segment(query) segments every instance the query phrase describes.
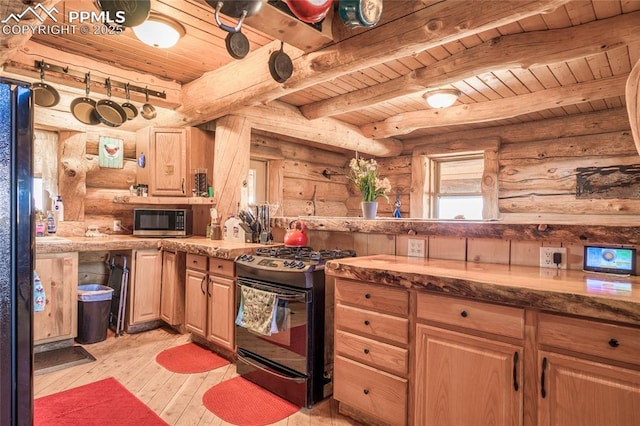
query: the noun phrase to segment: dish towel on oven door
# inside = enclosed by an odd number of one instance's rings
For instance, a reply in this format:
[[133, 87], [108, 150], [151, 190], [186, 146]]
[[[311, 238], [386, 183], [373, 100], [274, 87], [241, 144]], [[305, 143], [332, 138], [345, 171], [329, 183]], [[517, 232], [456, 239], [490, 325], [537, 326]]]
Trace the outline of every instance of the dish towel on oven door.
[[280, 331], [278, 324], [282, 325], [285, 324], [287, 307], [280, 304], [277, 295], [271, 292], [261, 290], [246, 286], [241, 286], [241, 298], [238, 313], [235, 322], [238, 325], [260, 334], [269, 336]]

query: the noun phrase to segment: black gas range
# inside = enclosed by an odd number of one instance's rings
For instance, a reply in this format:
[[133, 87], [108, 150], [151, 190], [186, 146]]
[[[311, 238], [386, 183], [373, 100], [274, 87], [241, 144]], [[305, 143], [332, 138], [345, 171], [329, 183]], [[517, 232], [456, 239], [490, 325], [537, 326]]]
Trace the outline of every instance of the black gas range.
[[[314, 250], [309, 247], [260, 248], [254, 255], [241, 255], [236, 260], [237, 287], [236, 336], [238, 358], [237, 371], [243, 377], [300, 406], [310, 407], [332, 393], [333, 350], [333, 281], [325, 278], [324, 265], [327, 260], [356, 256], [354, 250]], [[265, 335], [265, 329], [257, 330], [241, 321], [242, 313], [254, 310], [255, 306], [244, 306], [249, 300], [265, 299], [272, 301], [275, 297], [275, 308], [272, 312], [273, 324]]]

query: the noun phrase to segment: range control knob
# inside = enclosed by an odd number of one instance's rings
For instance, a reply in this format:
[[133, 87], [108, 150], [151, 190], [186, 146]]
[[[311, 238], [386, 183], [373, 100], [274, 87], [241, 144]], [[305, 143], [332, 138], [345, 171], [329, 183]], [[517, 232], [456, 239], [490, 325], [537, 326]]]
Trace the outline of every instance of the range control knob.
[[239, 260], [246, 260], [247, 256], [246, 254], [242, 254], [241, 256], [240, 254]]
[[289, 266], [289, 263], [286, 259], [283, 263], [284, 268], [285, 267]]
[[249, 262], [253, 262], [255, 260], [254, 256], [250, 255], [249, 256], [248, 254], [247, 259]]
[[291, 261], [289, 266], [290, 268], [294, 268], [296, 267], [296, 263], [295, 261]]
[[299, 261], [298, 265], [297, 263], [297, 268], [299, 269], [303, 269], [305, 265], [304, 264], [302, 261]]

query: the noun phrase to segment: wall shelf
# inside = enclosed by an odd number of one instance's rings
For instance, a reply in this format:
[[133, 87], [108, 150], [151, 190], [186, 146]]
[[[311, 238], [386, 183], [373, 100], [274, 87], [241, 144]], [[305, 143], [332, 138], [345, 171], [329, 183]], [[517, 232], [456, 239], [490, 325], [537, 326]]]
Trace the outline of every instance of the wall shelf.
[[213, 206], [217, 204], [217, 197], [173, 197], [169, 196], [165, 197], [146, 197], [125, 195], [123, 196], [115, 196], [112, 201], [117, 204], [142, 205], [209, 205]]

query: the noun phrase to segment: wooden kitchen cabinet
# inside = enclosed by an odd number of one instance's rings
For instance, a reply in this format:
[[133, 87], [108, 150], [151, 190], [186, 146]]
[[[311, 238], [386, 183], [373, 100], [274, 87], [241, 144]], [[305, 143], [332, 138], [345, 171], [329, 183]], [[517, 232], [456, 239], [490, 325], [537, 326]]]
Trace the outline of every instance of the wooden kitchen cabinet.
[[193, 170], [197, 168], [208, 168], [208, 176], [212, 176], [214, 140], [212, 133], [192, 127], [150, 127], [137, 131], [136, 148], [138, 159], [144, 152], [146, 167], [137, 169], [137, 183], [149, 184], [149, 196], [178, 196], [182, 197], [191, 196], [194, 183]]
[[186, 254], [183, 252], [167, 250], [163, 250], [162, 255], [161, 301], [160, 306], [160, 316], [163, 321], [170, 325], [175, 326], [184, 325], [185, 293], [185, 260]]
[[538, 374], [532, 378], [538, 381], [538, 424], [542, 426], [553, 425], [570, 425], [593, 426], [602, 425], [631, 426], [640, 424], [640, 335], [640, 329], [595, 321], [549, 314], [540, 314], [538, 320]]
[[417, 293], [417, 321], [424, 322], [416, 325], [416, 350], [414, 374], [414, 410], [413, 424], [428, 425], [448, 424], [452, 425], [465, 424], [522, 425], [524, 420], [523, 401], [523, 370], [524, 309], [496, 305], [424, 293]]
[[234, 264], [232, 260], [226, 260], [191, 254], [187, 254], [186, 261], [186, 290], [185, 319], [186, 329], [226, 349], [235, 351], [234, 325], [235, 297]]
[[127, 331], [130, 332], [129, 327], [161, 319], [160, 318], [162, 252], [157, 249], [144, 249], [142, 250], [132, 250], [132, 256], [128, 308], [128, 326]]
[[77, 297], [78, 275], [78, 252], [68, 253], [37, 254], [35, 261], [35, 269], [40, 279], [45, 292], [46, 302], [44, 310], [33, 314], [33, 337], [34, 345], [75, 338], [77, 334]]
[[396, 425], [407, 424], [409, 337], [409, 296], [406, 290], [387, 287], [362, 282], [340, 279], [335, 280], [335, 354], [334, 377], [334, 398], [339, 401], [344, 412], [354, 409], [371, 418], [364, 420]]

